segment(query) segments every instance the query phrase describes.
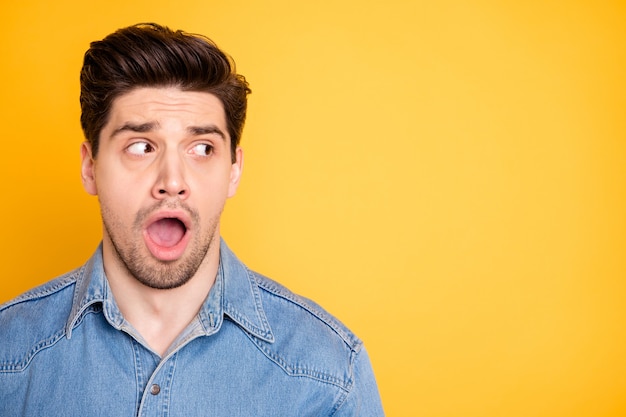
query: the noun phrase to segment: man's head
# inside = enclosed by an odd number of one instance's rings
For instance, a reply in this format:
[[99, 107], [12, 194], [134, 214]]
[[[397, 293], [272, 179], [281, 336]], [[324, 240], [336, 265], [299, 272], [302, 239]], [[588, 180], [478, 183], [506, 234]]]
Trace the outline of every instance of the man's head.
[[138, 24], [115, 32], [100, 41], [93, 42], [85, 55], [80, 77], [81, 87], [80, 101], [81, 105], [81, 124], [87, 140], [91, 145], [93, 157], [97, 157], [101, 130], [107, 122], [113, 101], [120, 96], [140, 87], [176, 87], [183, 91], [193, 91], [211, 93], [220, 100], [224, 108], [230, 140], [231, 158], [234, 162], [236, 149], [239, 144], [246, 114], [247, 95], [251, 92], [244, 77], [235, 73], [234, 62], [209, 39], [205, 37], [172, 30], [156, 24]]
[[87, 140], [81, 148], [81, 174], [85, 191], [98, 196], [103, 222], [103, 259], [108, 278], [113, 281], [138, 282], [155, 290], [181, 287], [194, 278], [215, 276], [219, 256], [220, 220], [225, 203], [237, 190], [243, 166], [243, 151], [238, 145], [245, 117], [248, 86], [244, 78], [236, 74], [228, 57], [206, 38], [173, 31], [154, 24], [143, 24], [120, 30], [91, 45], [85, 56], [81, 79], [82, 124]]

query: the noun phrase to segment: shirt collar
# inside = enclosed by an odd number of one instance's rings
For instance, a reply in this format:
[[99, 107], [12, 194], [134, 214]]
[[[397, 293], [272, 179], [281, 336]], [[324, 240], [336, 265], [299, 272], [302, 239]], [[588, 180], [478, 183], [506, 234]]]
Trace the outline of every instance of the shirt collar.
[[198, 315], [207, 335], [212, 334], [218, 331], [225, 315], [248, 332], [257, 337], [268, 342], [274, 342], [274, 337], [262, 305], [260, 290], [252, 272], [236, 257], [223, 240], [221, 240], [220, 253], [220, 262], [215, 282]]
[[[226, 315], [245, 330], [255, 336], [270, 343], [275, 340], [262, 305], [260, 290], [253, 273], [241, 262], [221, 238], [220, 243], [220, 261], [215, 282], [201, 308], [197, 317], [201, 324], [205, 335], [215, 334], [220, 328]], [[82, 268], [81, 272], [78, 276], [75, 289], [72, 307], [66, 326], [66, 334], [69, 339], [73, 329], [77, 326], [86, 310], [92, 305], [101, 303], [107, 322], [120, 331], [125, 321], [114, 300], [104, 272], [101, 243], [93, 255]]]

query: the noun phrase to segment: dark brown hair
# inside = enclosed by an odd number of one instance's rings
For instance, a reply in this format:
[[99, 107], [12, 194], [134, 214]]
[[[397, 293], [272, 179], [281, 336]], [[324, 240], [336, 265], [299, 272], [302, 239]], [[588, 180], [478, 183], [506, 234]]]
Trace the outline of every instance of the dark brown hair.
[[201, 35], [189, 34], [182, 31], [173, 31], [166, 27], [152, 23], [144, 23], [120, 29], [99, 41], [92, 42], [85, 55], [80, 77], [81, 91], [80, 97], [81, 111], [81, 124], [86, 138], [91, 145], [94, 158], [97, 156], [100, 132], [108, 120], [110, 109], [115, 98], [139, 87], [177, 87], [185, 91], [207, 92], [216, 96], [223, 104], [231, 143], [231, 156], [234, 163], [236, 148], [239, 144], [246, 115], [247, 96], [251, 91], [244, 77], [236, 73], [234, 61], [209, 39]]

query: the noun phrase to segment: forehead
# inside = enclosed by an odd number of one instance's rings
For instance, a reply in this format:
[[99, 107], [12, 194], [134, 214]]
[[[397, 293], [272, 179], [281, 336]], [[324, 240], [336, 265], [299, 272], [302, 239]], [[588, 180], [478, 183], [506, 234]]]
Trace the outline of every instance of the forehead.
[[184, 91], [174, 87], [140, 87], [121, 95], [113, 100], [108, 120], [103, 130], [108, 131], [116, 129], [128, 123], [152, 123], [158, 128], [174, 128], [178, 127], [187, 128], [191, 126], [213, 124], [227, 134], [225, 114], [223, 104], [215, 95], [206, 92]]

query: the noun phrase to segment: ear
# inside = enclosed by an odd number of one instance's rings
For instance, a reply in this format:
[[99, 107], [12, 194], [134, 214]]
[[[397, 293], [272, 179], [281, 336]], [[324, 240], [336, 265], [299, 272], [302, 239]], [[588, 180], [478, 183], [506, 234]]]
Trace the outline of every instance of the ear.
[[235, 194], [238, 187], [240, 181], [243, 168], [243, 150], [238, 146], [235, 153], [235, 162], [233, 162], [231, 166], [229, 187], [228, 190], [228, 198], [233, 197]]
[[83, 142], [81, 146], [81, 177], [84, 189], [91, 195], [97, 195], [97, 189], [95, 177], [95, 161], [92, 155], [92, 150], [91, 145], [87, 142]]

